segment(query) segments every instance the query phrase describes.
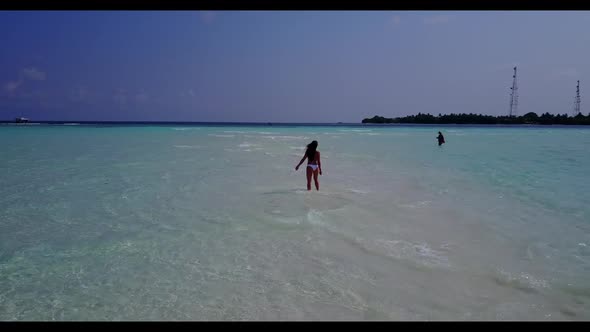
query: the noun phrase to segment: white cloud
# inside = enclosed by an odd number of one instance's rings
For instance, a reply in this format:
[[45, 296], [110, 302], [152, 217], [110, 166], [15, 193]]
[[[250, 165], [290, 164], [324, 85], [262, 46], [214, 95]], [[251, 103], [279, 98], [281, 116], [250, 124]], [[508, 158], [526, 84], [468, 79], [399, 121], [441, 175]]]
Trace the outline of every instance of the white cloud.
[[451, 16], [447, 15], [433, 15], [435, 16], [430, 16], [426, 17], [423, 19], [423, 23], [429, 25], [444, 24], [449, 22], [452, 18]]
[[212, 11], [200, 11], [199, 14], [200, 21], [206, 24], [212, 23], [216, 18], [217, 17], [217, 13]]
[[555, 70], [554, 71], [554, 75], [557, 76], [572, 78], [576, 78], [580, 76], [580, 72], [575, 68], [559, 68]]
[[122, 89], [119, 89], [115, 91], [113, 95], [113, 101], [117, 104], [122, 107], [127, 105], [127, 102], [128, 98], [126, 90]]
[[521, 63], [517, 62], [513, 62], [511, 63], [506, 63], [493, 66], [489, 69], [492, 72], [503, 72], [511, 74], [513, 72], [513, 68], [515, 67], [519, 67]]
[[138, 93], [137, 93], [135, 97], [135, 101], [138, 103], [144, 103], [148, 101], [149, 97], [149, 95], [143, 91]]
[[48, 109], [61, 109], [65, 108], [65, 105], [61, 102], [57, 101], [53, 101], [43, 100], [38, 103], [41, 108]]
[[68, 96], [70, 101], [75, 102], [88, 102], [90, 97], [90, 92], [84, 87], [80, 86], [70, 92], [69, 96]]
[[196, 95], [193, 89], [192, 88], [184, 91], [180, 91], [178, 95], [183, 98], [187, 97], [192, 98], [196, 96]]
[[12, 81], [5, 83], [4, 87], [4, 91], [10, 95], [14, 95], [14, 94], [18, 88], [22, 85], [23, 81], [24, 80], [20, 79], [16, 81]]
[[46, 79], [46, 75], [45, 72], [43, 72], [33, 67], [29, 68], [26, 68], [22, 70], [22, 75], [27, 79], [37, 81], [42, 81]]
[[18, 79], [13, 81], [6, 82], [3, 87], [3, 91], [7, 93], [12, 96], [17, 92], [17, 90], [21, 89], [24, 84], [26, 80], [35, 81], [42, 81], [46, 79], [46, 74], [34, 67], [25, 68], [20, 71]]

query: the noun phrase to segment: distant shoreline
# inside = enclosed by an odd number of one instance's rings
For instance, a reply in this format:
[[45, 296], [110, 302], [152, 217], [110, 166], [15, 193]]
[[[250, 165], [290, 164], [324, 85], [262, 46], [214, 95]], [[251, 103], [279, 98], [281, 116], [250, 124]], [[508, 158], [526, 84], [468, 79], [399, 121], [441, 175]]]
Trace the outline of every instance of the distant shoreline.
[[434, 116], [430, 114], [424, 114], [420, 113], [404, 117], [388, 118], [376, 115], [372, 118], [366, 118], [362, 120], [362, 124], [418, 124], [441, 125], [458, 124], [465, 125], [517, 125], [521, 126], [526, 125], [538, 126], [555, 125], [560, 125], [569, 126], [573, 125], [582, 126], [590, 125], [590, 113], [587, 117], [581, 113], [571, 117], [566, 114], [560, 115], [561, 114], [554, 115], [549, 113], [545, 113], [540, 116], [533, 112], [529, 112], [522, 116], [494, 116], [469, 113], [449, 114]]
[[289, 123], [283, 122], [279, 123], [257, 122], [183, 122], [161, 121], [34, 121], [27, 123], [16, 123], [13, 121], [0, 121], [0, 126], [14, 127], [55, 126], [65, 126], [69, 127], [84, 126], [168, 126], [192, 126], [225, 127], [237, 126], [246, 127], [347, 127], [450, 127], [496, 128], [545, 128], [549, 127], [556, 128], [586, 128], [590, 129], [589, 125], [567, 124], [491, 124], [469, 123], [412, 123], [406, 122], [402, 123], [398, 122], [392, 123], [374, 123], [370, 122], [360, 123]]

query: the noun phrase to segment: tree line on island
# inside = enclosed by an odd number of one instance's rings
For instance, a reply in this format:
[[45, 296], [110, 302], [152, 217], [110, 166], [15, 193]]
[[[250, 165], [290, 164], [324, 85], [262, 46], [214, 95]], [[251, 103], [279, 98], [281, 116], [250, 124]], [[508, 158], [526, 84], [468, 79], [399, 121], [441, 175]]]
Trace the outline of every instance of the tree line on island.
[[529, 112], [521, 116], [494, 116], [470, 113], [468, 114], [463, 113], [457, 114], [452, 113], [443, 115], [434, 116], [430, 114], [424, 114], [420, 113], [413, 115], [403, 117], [387, 118], [377, 115], [371, 118], [362, 119], [362, 123], [375, 123], [379, 124], [396, 123], [429, 124], [522, 124], [545, 125], [590, 125], [590, 113], [586, 116], [580, 113], [573, 117], [566, 114], [561, 115], [559, 114], [555, 115], [548, 113], [544, 113], [540, 116], [533, 112]]

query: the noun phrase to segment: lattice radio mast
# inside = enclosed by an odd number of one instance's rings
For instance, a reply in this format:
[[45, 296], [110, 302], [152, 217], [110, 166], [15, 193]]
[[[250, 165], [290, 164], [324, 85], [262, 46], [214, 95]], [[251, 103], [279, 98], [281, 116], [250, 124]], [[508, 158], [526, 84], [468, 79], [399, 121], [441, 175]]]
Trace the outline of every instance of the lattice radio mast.
[[515, 116], [517, 115], [518, 97], [517, 75], [517, 67], [514, 67], [513, 82], [513, 84], [511, 88], [510, 99], [509, 117]]
[[579, 79], [577, 82], [576, 97], [575, 95], [574, 107], [573, 116], [578, 116], [576, 115], [581, 114], [581, 107], [580, 109], [581, 103], [580, 90], [579, 81], [580, 83]]

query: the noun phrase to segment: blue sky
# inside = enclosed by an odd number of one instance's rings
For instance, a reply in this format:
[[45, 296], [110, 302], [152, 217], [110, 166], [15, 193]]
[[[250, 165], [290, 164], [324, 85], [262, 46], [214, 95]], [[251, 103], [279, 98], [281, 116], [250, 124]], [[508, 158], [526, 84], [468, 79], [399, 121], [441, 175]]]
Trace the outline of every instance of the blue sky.
[[390, 117], [429, 112], [433, 114], [468, 112], [498, 115], [507, 113], [513, 65], [518, 65], [520, 98], [519, 115], [528, 112], [572, 113], [576, 79], [581, 81], [582, 111], [588, 114], [584, 101], [585, 79], [590, 73], [590, 12], [542, 11], [533, 12], [369, 11], [118, 11], [16, 12], [2, 11], [0, 15], [0, 120], [26, 116], [36, 120], [193, 121], [310, 122], [360, 122], [362, 118], [381, 115]]

